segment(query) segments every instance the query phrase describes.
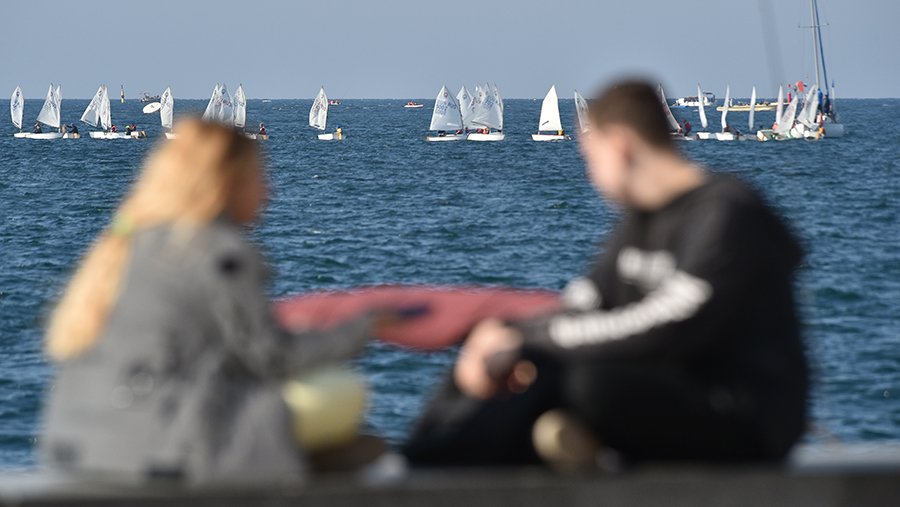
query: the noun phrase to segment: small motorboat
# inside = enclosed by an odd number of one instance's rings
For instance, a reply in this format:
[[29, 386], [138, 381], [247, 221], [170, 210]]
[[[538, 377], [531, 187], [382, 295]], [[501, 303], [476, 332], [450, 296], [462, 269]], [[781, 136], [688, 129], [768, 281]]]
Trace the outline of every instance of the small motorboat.
[[146, 92], [143, 92], [140, 101], [144, 103], [153, 102], [159, 102], [160, 100], [160, 95], [150, 95]]
[[712, 106], [716, 103], [716, 95], [710, 92], [703, 92], [697, 96], [682, 97], [675, 100], [674, 104], [670, 107], [682, 108], [693, 107], [699, 107], [702, 99], [702, 105], [707, 107]]
[[415, 102], [413, 101], [408, 101], [404, 106], [404, 108], [415, 109], [423, 108], [425, 104]]
[[336, 106], [341, 105], [341, 100], [339, 99], [331, 99], [328, 101], [328, 105], [331, 106]]

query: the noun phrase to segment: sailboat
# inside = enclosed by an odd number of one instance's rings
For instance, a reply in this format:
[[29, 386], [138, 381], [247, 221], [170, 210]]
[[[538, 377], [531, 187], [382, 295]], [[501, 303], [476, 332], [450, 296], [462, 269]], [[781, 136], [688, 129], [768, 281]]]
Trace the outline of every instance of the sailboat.
[[819, 111], [818, 90], [818, 86], [812, 85], [806, 94], [802, 108], [798, 114], [794, 126], [790, 131], [791, 137], [799, 139], [803, 138], [808, 139], [819, 139], [820, 135], [818, 122], [816, 120]]
[[[817, 0], [810, 0], [810, 11], [812, 22], [811, 28], [813, 39], [813, 45], [816, 77], [815, 81], [817, 89], [823, 90], [824, 94], [821, 106], [818, 110], [822, 112], [822, 126], [825, 137], [842, 137], [845, 133], [845, 126], [840, 123], [835, 106], [835, 97], [834, 82], [829, 83], [825, 61], [824, 52]], [[824, 81], [824, 87], [820, 81], [820, 72]]]
[[791, 138], [791, 132], [793, 128], [796, 117], [797, 108], [799, 100], [798, 96], [794, 96], [782, 115], [778, 120], [777, 128], [774, 131], [775, 138], [781, 140]]
[[659, 98], [663, 106], [669, 125], [670, 133], [673, 138], [684, 139], [688, 139], [683, 134], [683, 130], [674, 116], [666, 98], [662, 85], [659, 83], [658, 90]]
[[[312, 104], [309, 115], [309, 126], [322, 131], [326, 130], [328, 110], [328, 99], [323, 86], [322, 86]], [[344, 140], [343, 129], [338, 125], [334, 133], [324, 133], [317, 136], [319, 140]]]
[[19, 132], [13, 134], [13, 138], [28, 138], [29, 133], [22, 131], [22, 126], [24, 107], [24, 96], [20, 87], [18, 85], [12, 94], [10, 104], [10, 111], [12, 123], [19, 131]]
[[579, 129], [581, 133], [586, 133], [590, 131], [589, 114], [589, 110], [587, 102], [581, 94], [576, 90], [574, 90], [574, 100], [578, 125]]
[[727, 114], [729, 110], [730, 94], [730, 86], [727, 86], [724, 104], [724, 108], [721, 117], [721, 132], [717, 132], [715, 136], [718, 141], [733, 141], [739, 139], [739, 134], [733, 131], [730, 131], [727, 122]]
[[783, 85], [779, 85], [778, 97], [776, 102], [775, 117], [775, 121], [771, 128], [767, 129], [761, 129], [757, 131], [757, 140], [764, 141], [772, 140], [776, 139], [776, 129], [779, 125], [784, 111], [784, 92]]
[[496, 86], [486, 84], [477, 88], [476, 94], [471, 106], [473, 110], [470, 125], [479, 131], [468, 134], [467, 141], [501, 141], [505, 139], [503, 131], [503, 104], [502, 99]]
[[[457, 141], [465, 138], [462, 134], [463, 122], [460, 106], [456, 99], [452, 96], [446, 86], [442, 86], [435, 100], [429, 131], [437, 131], [436, 135], [427, 136], [426, 141], [434, 142], [453, 141]], [[448, 135], [448, 131], [454, 132]]]
[[254, 133], [243, 132], [246, 122], [246, 106], [247, 102], [244, 90], [242, 84], [239, 84], [233, 98], [233, 122], [235, 127], [240, 129], [247, 138], [265, 140], [269, 137], [266, 135], [259, 136], [258, 134]]
[[757, 93], [755, 85], [753, 85], [751, 93], [751, 98], [749, 115], [748, 122], [748, 132], [752, 133], [752, 132], [755, 127], [754, 123], [755, 117]]
[[[703, 129], [708, 129], [708, 121], [707, 117], [705, 113], [705, 105], [703, 100], [699, 100], [697, 104], [701, 125]], [[714, 133], [706, 131], [702, 131], [696, 133], [696, 139], [701, 140], [705, 140], [714, 139], [715, 137]], [[699, 82], [697, 86], [698, 93], [698, 97], [702, 97], [701, 87]]]
[[111, 140], [118, 139], [137, 139], [146, 137], [146, 132], [112, 132], [111, 109], [107, 86], [101, 85], [79, 120], [94, 127], [99, 127], [103, 130], [90, 132], [90, 138], [95, 139]]
[[[55, 89], [51, 83], [47, 96], [40, 112], [37, 118], [37, 122], [53, 128], [60, 129], [61, 88], [58, 84]], [[59, 139], [63, 137], [63, 132], [43, 132], [41, 133], [30, 133], [25, 137], [29, 139], [51, 140], [55, 139]]]
[[215, 121], [227, 124], [233, 124], [233, 104], [225, 84], [216, 84], [210, 99], [202, 117], [203, 121]]
[[464, 84], [456, 96], [457, 102], [460, 109], [464, 131], [468, 131], [471, 126], [472, 106], [472, 97]]
[[160, 109], [159, 109], [161, 125], [164, 129], [164, 133], [167, 139], [177, 139], [177, 134], [172, 131], [173, 127], [174, 105], [174, 99], [169, 86], [166, 89], [160, 97]]
[[[561, 123], [558, 102], [558, 97], [555, 86], [553, 84], [543, 100], [542, 104], [538, 130], [537, 134], [532, 134], [532, 140], [537, 141], [550, 141], [565, 140], [569, 137], [564, 135]], [[540, 132], [556, 132], [552, 134], [544, 134]]]

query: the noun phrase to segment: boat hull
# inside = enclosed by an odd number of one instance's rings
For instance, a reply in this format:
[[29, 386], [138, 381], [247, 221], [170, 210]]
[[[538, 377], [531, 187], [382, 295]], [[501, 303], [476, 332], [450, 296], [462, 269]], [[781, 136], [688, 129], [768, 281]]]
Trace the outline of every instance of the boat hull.
[[342, 134], [330, 133], [324, 134], [318, 134], [317, 137], [319, 140], [323, 140], [330, 141], [337, 140], [337, 141], [345, 139], [346, 136]]
[[51, 140], [60, 139], [63, 137], [63, 133], [55, 132], [51, 132], [49, 133], [34, 133], [28, 134], [27, 139], [45, 140]]
[[465, 135], [446, 135], [442, 136], [426, 136], [426, 141], [431, 142], [444, 142], [459, 141], [465, 139]]
[[696, 135], [696, 139], [701, 140], [710, 140], [715, 139], [715, 133], [709, 132], [697, 132]]
[[722, 133], [715, 133], [715, 139], [719, 141], [735, 141], [739, 139], [738, 135], [728, 132]]
[[89, 133], [92, 139], [110, 140], [125, 139], [142, 139], [147, 137], [145, 132], [143, 131], [129, 133], [113, 132], [107, 132], [93, 131]]
[[66, 133], [61, 137], [64, 139], [79, 139], [80, 137], [80, 133]]
[[539, 142], [548, 141], [563, 141], [568, 139], [568, 136], [564, 135], [550, 134], [532, 134], [531, 136], [533, 141], [541, 141]]
[[501, 132], [486, 133], [488, 134], [480, 133], [472, 133], [468, 134], [466, 138], [468, 141], [485, 142], [503, 141], [505, 138], [505, 134]]
[[165, 132], [165, 135], [166, 139], [171, 140], [177, 139], [178, 138], [178, 134], [177, 133], [169, 132]]
[[[729, 106], [728, 111], [731, 112], [750, 112], [750, 105], [745, 105], [747, 106], [742, 105], [743, 106]], [[775, 111], [777, 106], [771, 105], [761, 105], [757, 104], [755, 108], [755, 112], [766, 111]], [[724, 106], [718, 106], [715, 111], [722, 112], [725, 110]]]
[[411, 109], [419, 109], [424, 108], [424, 105], [422, 104], [418, 104], [420, 105], [405, 105], [404, 108]]
[[21, 139], [28, 138], [30, 134], [31, 133], [23, 132], [17, 132], [19, 133], [14, 133], [13, 136], [15, 138]]

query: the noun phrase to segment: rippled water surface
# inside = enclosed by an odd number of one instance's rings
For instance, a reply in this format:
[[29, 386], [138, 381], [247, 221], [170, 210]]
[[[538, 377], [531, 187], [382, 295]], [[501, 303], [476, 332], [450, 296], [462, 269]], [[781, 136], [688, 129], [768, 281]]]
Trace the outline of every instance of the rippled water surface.
[[[274, 193], [262, 226], [255, 232], [276, 270], [271, 295], [385, 282], [502, 284], [557, 289], [583, 269], [598, 240], [615, 220], [615, 214], [599, 201], [585, 179], [575, 143], [534, 143], [528, 138], [539, 117], [540, 101], [510, 99], [506, 104], [507, 141], [500, 143], [427, 143], [423, 140], [431, 109], [405, 110], [399, 100], [348, 100], [331, 111], [329, 124], [343, 126], [349, 138], [342, 143], [319, 143], [305, 122], [311, 101], [249, 101], [249, 123], [266, 121], [272, 138], [264, 144]], [[847, 440], [900, 439], [900, 168], [896, 159], [900, 150], [900, 100], [845, 100], [839, 104], [850, 135], [818, 142], [752, 143], [683, 142], [685, 153], [715, 170], [734, 172], [761, 188], [803, 236], [809, 254], [799, 282], [809, 348], [816, 366], [815, 418], [819, 430]], [[49, 304], [85, 247], [103, 226], [155, 141], [14, 141], [11, 124], [0, 127], [0, 469], [32, 467], [41, 400], [52, 371], [40, 354], [41, 326]], [[375, 392], [367, 423], [396, 442], [401, 440], [429, 391], [438, 382], [452, 359], [451, 353], [416, 354], [374, 344], [360, 362]], [[113, 103], [113, 120], [121, 125], [134, 120], [155, 139], [159, 136], [158, 117], [141, 116], [139, 102]], [[63, 121], [75, 122], [88, 101], [68, 100], [63, 103]], [[203, 101], [176, 101], [177, 114], [203, 109]], [[26, 122], [37, 115], [41, 101], [31, 100], [26, 104]], [[572, 125], [573, 105], [562, 100], [563, 124]], [[772, 113], [759, 113], [757, 122], [771, 122]], [[746, 114], [730, 114], [736, 124], [746, 121]]]

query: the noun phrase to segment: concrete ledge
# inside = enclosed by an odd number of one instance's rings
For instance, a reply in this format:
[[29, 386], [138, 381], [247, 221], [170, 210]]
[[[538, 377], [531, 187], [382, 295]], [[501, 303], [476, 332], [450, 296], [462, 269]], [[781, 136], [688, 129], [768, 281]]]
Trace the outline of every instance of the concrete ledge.
[[570, 477], [559, 476], [541, 469], [435, 470], [414, 471], [398, 482], [380, 485], [367, 485], [352, 477], [333, 476], [316, 478], [305, 485], [298, 484], [248, 488], [232, 486], [192, 489], [162, 483], [134, 486], [79, 482], [35, 473], [0, 476], [0, 506], [51, 507], [97, 505], [102, 506], [213, 506], [232, 507], [304, 505], [395, 507], [488, 506], [673, 506], [719, 505], [724, 506], [875, 506], [900, 505], [900, 444], [873, 446], [801, 447], [785, 467], [675, 465], [646, 467], [621, 473]]

